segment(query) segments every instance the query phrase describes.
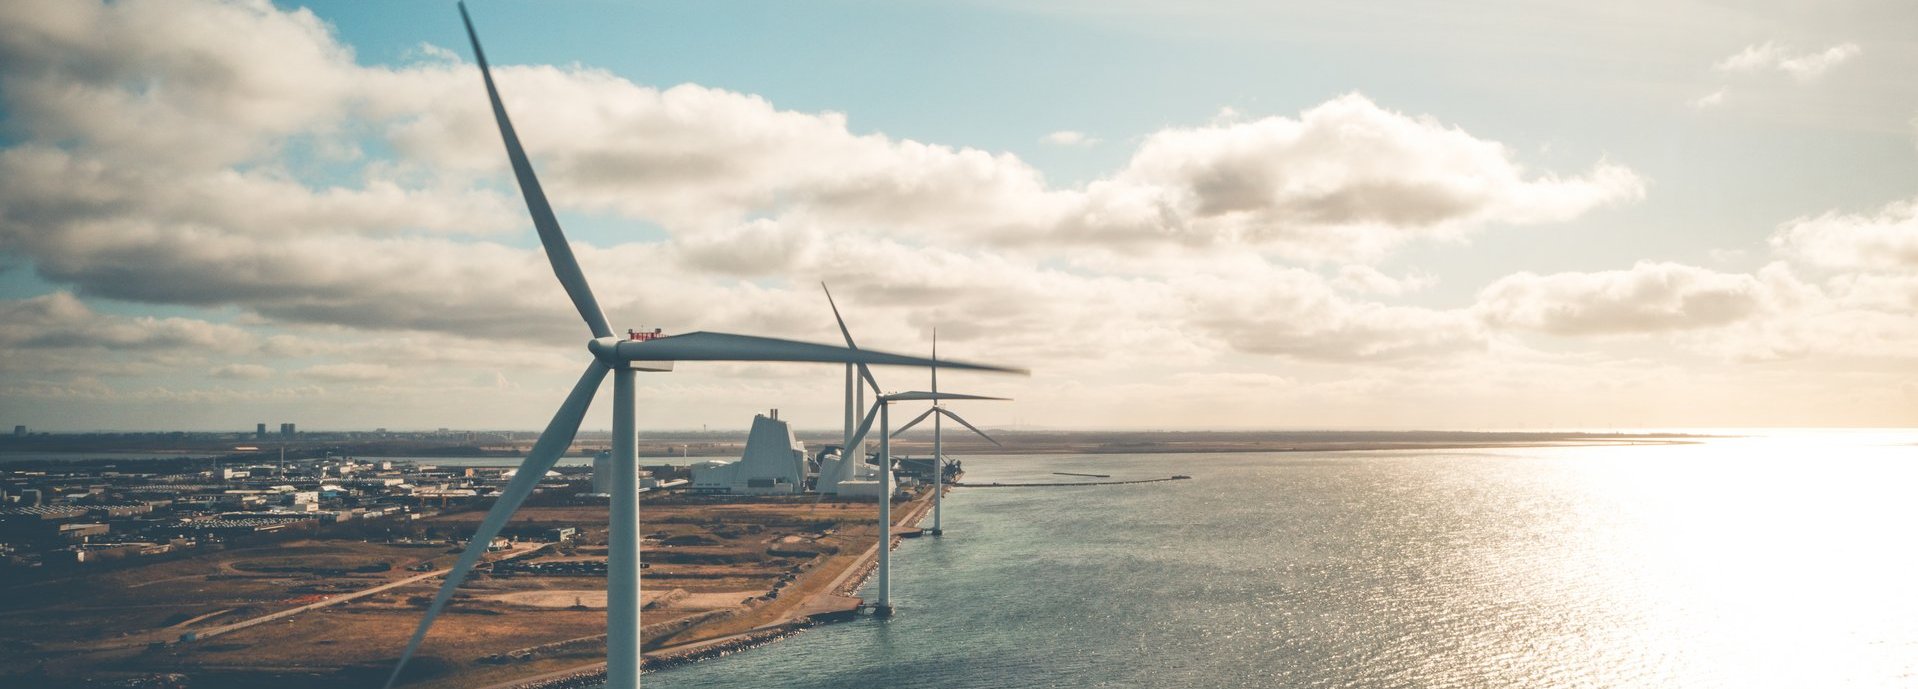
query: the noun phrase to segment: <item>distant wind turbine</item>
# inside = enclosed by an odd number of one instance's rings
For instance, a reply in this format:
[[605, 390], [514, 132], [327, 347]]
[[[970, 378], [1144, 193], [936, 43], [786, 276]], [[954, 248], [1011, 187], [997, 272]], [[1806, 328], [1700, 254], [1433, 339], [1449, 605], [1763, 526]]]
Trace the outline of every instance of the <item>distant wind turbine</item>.
[[910, 391], [880, 395], [876, 398], [874, 407], [866, 414], [854, 436], [855, 441], [863, 443], [865, 437], [872, 429], [877, 419], [880, 443], [879, 527], [877, 591], [874, 612], [880, 616], [889, 616], [892, 612], [890, 598], [891, 502], [893, 479], [890, 439], [889, 407], [892, 402], [933, 401], [944, 399], [997, 400], [1005, 399], [953, 393], [940, 393], [924, 391]]
[[[893, 437], [902, 434], [929, 417], [933, 420], [934, 435], [933, 444], [934, 501], [932, 535], [943, 535], [942, 518], [943, 480], [945, 460], [942, 447], [942, 428], [941, 417], [949, 417], [996, 446], [1003, 447], [1000, 443], [957, 414], [944, 407], [935, 399], [929, 409], [894, 432]], [[932, 394], [938, 395], [937, 364], [930, 369]], [[936, 328], [933, 332], [932, 357], [937, 362], [937, 333]], [[1008, 399], [1004, 398], [984, 398], [975, 397], [971, 399]]]
[[[607, 688], [637, 689], [641, 665], [639, 564], [640, 540], [637, 488], [634, 375], [636, 371], [671, 371], [675, 361], [827, 362], [866, 365], [931, 366], [932, 360], [864, 350], [760, 337], [704, 332], [648, 339], [623, 340], [615, 337], [572, 252], [507, 115], [466, 8], [462, 2], [459, 7], [512, 168], [545, 251], [557, 277], [593, 336], [586, 346], [593, 359], [485, 517], [427, 609], [385, 685], [390, 689], [462, 582], [511, 515], [569, 447], [597, 390], [610, 371], [614, 379], [612, 460], [616, 469], [610, 503], [607, 628]], [[1004, 367], [946, 362], [949, 367], [1017, 373], [1024, 371]]]

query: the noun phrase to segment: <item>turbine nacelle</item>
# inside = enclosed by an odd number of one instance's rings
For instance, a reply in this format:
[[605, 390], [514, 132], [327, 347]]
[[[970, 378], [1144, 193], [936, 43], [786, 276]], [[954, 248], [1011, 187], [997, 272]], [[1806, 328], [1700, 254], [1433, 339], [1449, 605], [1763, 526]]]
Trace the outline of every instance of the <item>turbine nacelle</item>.
[[587, 348], [597, 360], [614, 369], [626, 369], [643, 372], [670, 372], [674, 370], [675, 361], [641, 361], [619, 358], [618, 344], [632, 340], [611, 336], [597, 338], [588, 342]]

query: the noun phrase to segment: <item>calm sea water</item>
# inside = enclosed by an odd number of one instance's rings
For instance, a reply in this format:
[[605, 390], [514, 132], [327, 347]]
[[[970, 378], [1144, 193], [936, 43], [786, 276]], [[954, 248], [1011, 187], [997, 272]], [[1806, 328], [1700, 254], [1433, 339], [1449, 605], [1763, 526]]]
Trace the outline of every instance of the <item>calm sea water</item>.
[[1918, 446], [1914, 435], [1850, 433], [1714, 441], [1701, 445], [1423, 452], [967, 458], [970, 481], [1058, 480], [1053, 471], [1108, 473], [1120, 478], [1191, 474], [1194, 480], [1136, 486], [957, 490], [947, 500], [946, 536], [905, 541], [894, 557], [896, 618], [825, 626], [743, 653], [646, 675], [650, 689], [805, 687], [1918, 687]]

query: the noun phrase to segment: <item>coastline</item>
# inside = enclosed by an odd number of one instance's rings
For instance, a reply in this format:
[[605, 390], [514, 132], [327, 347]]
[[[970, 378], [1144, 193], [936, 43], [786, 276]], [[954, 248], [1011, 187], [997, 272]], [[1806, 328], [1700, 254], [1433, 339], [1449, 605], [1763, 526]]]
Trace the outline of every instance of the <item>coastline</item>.
[[[875, 573], [877, 556], [871, 511], [855, 510], [856, 502], [836, 506], [808, 500], [766, 509], [789, 512], [787, 521], [797, 517], [802, 531], [807, 504], [833, 515], [865, 514], [851, 520], [835, 515], [836, 529], [826, 529], [815, 536], [832, 547], [814, 553], [816, 559], [791, 565], [791, 576], [776, 583], [765, 577], [770, 593], [729, 615], [687, 615], [685, 610], [669, 611], [644, 632], [649, 642], [643, 666], [652, 671], [744, 651], [831, 621], [856, 619], [861, 601], [850, 595]], [[1074, 466], [1098, 465], [1105, 457], [1118, 464], [1153, 466], [1151, 472], [1117, 472], [1131, 475], [1179, 471], [1194, 473], [1214, 462], [1233, 463], [1248, 453], [1271, 452], [1273, 462], [1297, 461], [1286, 453], [1371, 453], [1375, 457], [1403, 457], [1434, 449], [1486, 448], [1489, 453], [1521, 447], [1554, 448], [1625, 445], [1671, 445], [1710, 442], [1703, 436], [1544, 437], [1531, 434], [1524, 442], [1478, 434], [1444, 441], [1429, 437], [1381, 442], [1380, 438], [1353, 439], [1349, 433], [1288, 433], [1282, 438], [1226, 438], [1219, 434], [1156, 433], [1156, 447], [1140, 447], [1138, 434], [1107, 439], [1103, 452], [1084, 447]], [[473, 654], [420, 681], [421, 686], [510, 688], [593, 686], [603, 674], [604, 620], [573, 599], [572, 613], [550, 606], [536, 606], [508, 632], [488, 631], [495, 635], [518, 634], [505, 650], [481, 649], [490, 655]], [[288, 625], [262, 625], [239, 641], [205, 646], [205, 654], [167, 656], [164, 669], [204, 673], [230, 683], [215, 686], [247, 686], [238, 677], [285, 677], [303, 680], [329, 670], [342, 677], [377, 671], [356, 660], [378, 653], [355, 647], [366, 634], [351, 634], [336, 642], [336, 635], [304, 621]], [[174, 582], [158, 590], [174, 591], [190, 585], [179, 582], [204, 576], [235, 600], [279, 594], [278, 588], [255, 594], [249, 589], [281, 585], [231, 577], [230, 562], [263, 555], [242, 549], [229, 556], [214, 552], [158, 565], [156, 582], [139, 581], [141, 574], [111, 571], [101, 575], [146, 583]], [[355, 547], [352, 534], [320, 535], [302, 547], [319, 548], [302, 556], [324, 566], [340, 566], [325, 558], [348, 558], [348, 565], [378, 560], [407, 565], [427, 555], [408, 550], [396, 553], [375, 546]], [[356, 605], [350, 597], [333, 602], [346, 603], [353, 610], [312, 615], [322, 622], [333, 621], [354, 629], [375, 629], [382, 616], [404, 616], [405, 595], [395, 594], [368, 605]], [[930, 490], [922, 485], [896, 508], [892, 543], [917, 532], [914, 528], [930, 511]], [[948, 484], [948, 488], [1066, 486], [1075, 487], [1174, 480], [1169, 478], [1135, 479], [1121, 476], [1120, 480], [1076, 480], [1056, 483]], [[590, 508], [545, 506], [538, 519], [570, 523], [593, 518]], [[88, 644], [106, 644], [115, 653], [142, 652], [150, 638], [87, 639]], [[321, 608], [310, 600], [279, 597], [291, 608], [267, 615], [275, 621]], [[1072, 455], [1057, 446], [1011, 462], [1045, 467], [1056, 457]], [[150, 625], [169, 641], [179, 635], [181, 627], [155, 614]], [[456, 529], [477, 517], [463, 510], [434, 522], [437, 526]], [[63, 655], [56, 672], [87, 672], [80, 662]], [[396, 572], [366, 577], [366, 587], [385, 581], [387, 576], [420, 579], [420, 574]], [[314, 665], [299, 645], [326, 642], [330, 647], [313, 649], [322, 664]], [[217, 620], [195, 637], [198, 641], [223, 632]], [[239, 660], [236, 643], [253, 643], [260, 647]], [[170, 604], [192, 614], [205, 614], [188, 601]], [[76, 607], [78, 620], [107, 617]], [[498, 606], [481, 605], [476, 614], [504, 614]], [[683, 511], [689, 507], [671, 502], [660, 509]], [[1082, 444], [1101, 439], [1079, 436], [1068, 440]], [[759, 548], [752, 536], [745, 536], [746, 549]], [[259, 612], [242, 612], [225, 622], [252, 616]], [[331, 597], [345, 593], [336, 587], [322, 592]], [[195, 567], [227, 567], [202, 574]], [[561, 641], [543, 636], [548, 626]], [[649, 582], [649, 594], [666, 590]], [[1200, 454], [1189, 458], [1175, 458], [1169, 454]], [[1283, 444], [1283, 447], [1254, 447], [1262, 443]], [[1044, 438], [1027, 438], [1035, 444], [1046, 444]], [[1463, 452], [1452, 456], [1470, 458], [1477, 454]], [[752, 513], [759, 507], [747, 506], [738, 509]], [[57, 614], [46, 619], [67, 619]]]
[[[858, 612], [833, 604], [835, 599], [859, 600], [852, 595], [874, 574], [877, 566], [877, 543], [836, 575], [830, 585], [810, 596], [777, 621], [734, 634], [670, 645], [643, 653], [642, 669], [654, 671], [742, 652], [789, 637], [816, 626], [855, 619]], [[1019, 454], [1235, 454], [1265, 452], [1373, 452], [1403, 450], [1448, 450], [1635, 445], [1692, 445], [1706, 438], [1701, 436], [1658, 436], [1636, 435], [1614, 439], [1585, 436], [1573, 439], [1538, 439], [1513, 441], [1293, 443], [1285, 447], [1223, 447], [1215, 445], [1167, 446], [1148, 448], [1060, 448], [1047, 451], [1026, 451]], [[580, 689], [604, 684], [605, 665], [604, 661], [485, 686], [480, 689]], [[893, 526], [889, 547], [896, 547], [902, 538], [919, 537], [920, 531], [915, 525], [925, 518], [932, 506], [930, 489], [912, 497]], [[944, 484], [946, 492], [958, 487], [1022, 487], [1013, 485], [971, 484], [956, 481]], [[1083, 483], [1090, 486], [1138, 483], [1133, 481]], [[1166, 481], [1170, 479], [1156, 478], [1144, 482]]]
[[[730, 635], [669, 645], [643, 653], [642, 669], [652, 671], [723, 656], [757, 647], [823, 624], [854, 619], [858, 613], [847, 604], [857, 605], [860, 601], [851, 594], [864, 585], [876, 570], [878, 547], [876, 542], [837, 574], [827, 586], [807, 597], [777, 621]], [[572, 689], [595, 686], [604, 682], [605, 665], [603, 661], [486, 686], [480, 689]], [[888, 547], [896, 547], [900, 539], [918, 537], [921, 532], [915, 525], [925, 517], [932, 505], [931, 490], [925, 490], [912, 498], [892, 527]]]
[[[1211, 453], [1466, 449], [1691, 442], [1740, 434], [1678, 432], [1601, 433], [1576, 431], [1087, 431], [994, 430], [1003, 446], [957, 437], [947, 442], [952, 451], [969, 455], [1005, 455]], [[217, 434], [197, 434], [182, 439], [78, 434], [0, 438], [0, 464], [110, 464], [129, 461], [203, 463], [226, 457], [236, 461], [267, 461], [278, 457], [273, 451], [235, 452], [236, 439]], [[516, 441], [495, 446], [443, 446], [420, 442], [407, 443], [318, 435], [283, 442], [288, 459], [311, 459], [331, 453], [370, 458], [393, 457], [429, 462], [436, 460], [467, 466], [514, 466], [530, 448], [530, 443]], [[664, 460], [738, 456], [746, 438], [725, 432], [660, 432], [640, 439], [641, 457]], [[578, 439], [559, 464], [573, 466], [587, 463], [605, 441], [588, 435]], [[808, 445], [837, 443], [836, 435], [798, 434]], [[901, 436], [901, 443], [928, 444], [930, 437], [918, 431]]]

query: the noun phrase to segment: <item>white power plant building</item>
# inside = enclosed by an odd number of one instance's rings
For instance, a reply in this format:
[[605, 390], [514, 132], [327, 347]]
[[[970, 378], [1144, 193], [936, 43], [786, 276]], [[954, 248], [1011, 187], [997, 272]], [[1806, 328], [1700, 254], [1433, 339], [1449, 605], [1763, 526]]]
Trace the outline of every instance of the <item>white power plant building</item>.
[[[610, 495], [616, 482], [615, 467], [611, 451], [602, 451], [594, 457], [592, 478], [593, 494]], [[659, 482], [651, 477], [651, 472], [644, 470], [637, 470], [639, 493], [659, 487]]]
[[597, 454], [594, 459], [592, 473], [593, 493], [611, 495], [614, 481], [612, 455], [611, 451], [604, 451]]
[[795, 439], [787, 422], [778, 419], [777, 410], [772, 410], [770, 415], [756, 415], [741, 459], [729, 461], [707, 461], [692, 465], [692, 492], [748, 495], [783, 495], [803, 492], [808, 469], [804, 444]]
[[[837, 453], [827, 453], [819, 458], [820, 463], [816, 489], [822, 493], [849, 496], [869, 496], [878, 494], [879, 467], [867, 461], [862, 447], [850, 453], [842, 449]], [[842, 459], [851, 455], [851, 460]]]

